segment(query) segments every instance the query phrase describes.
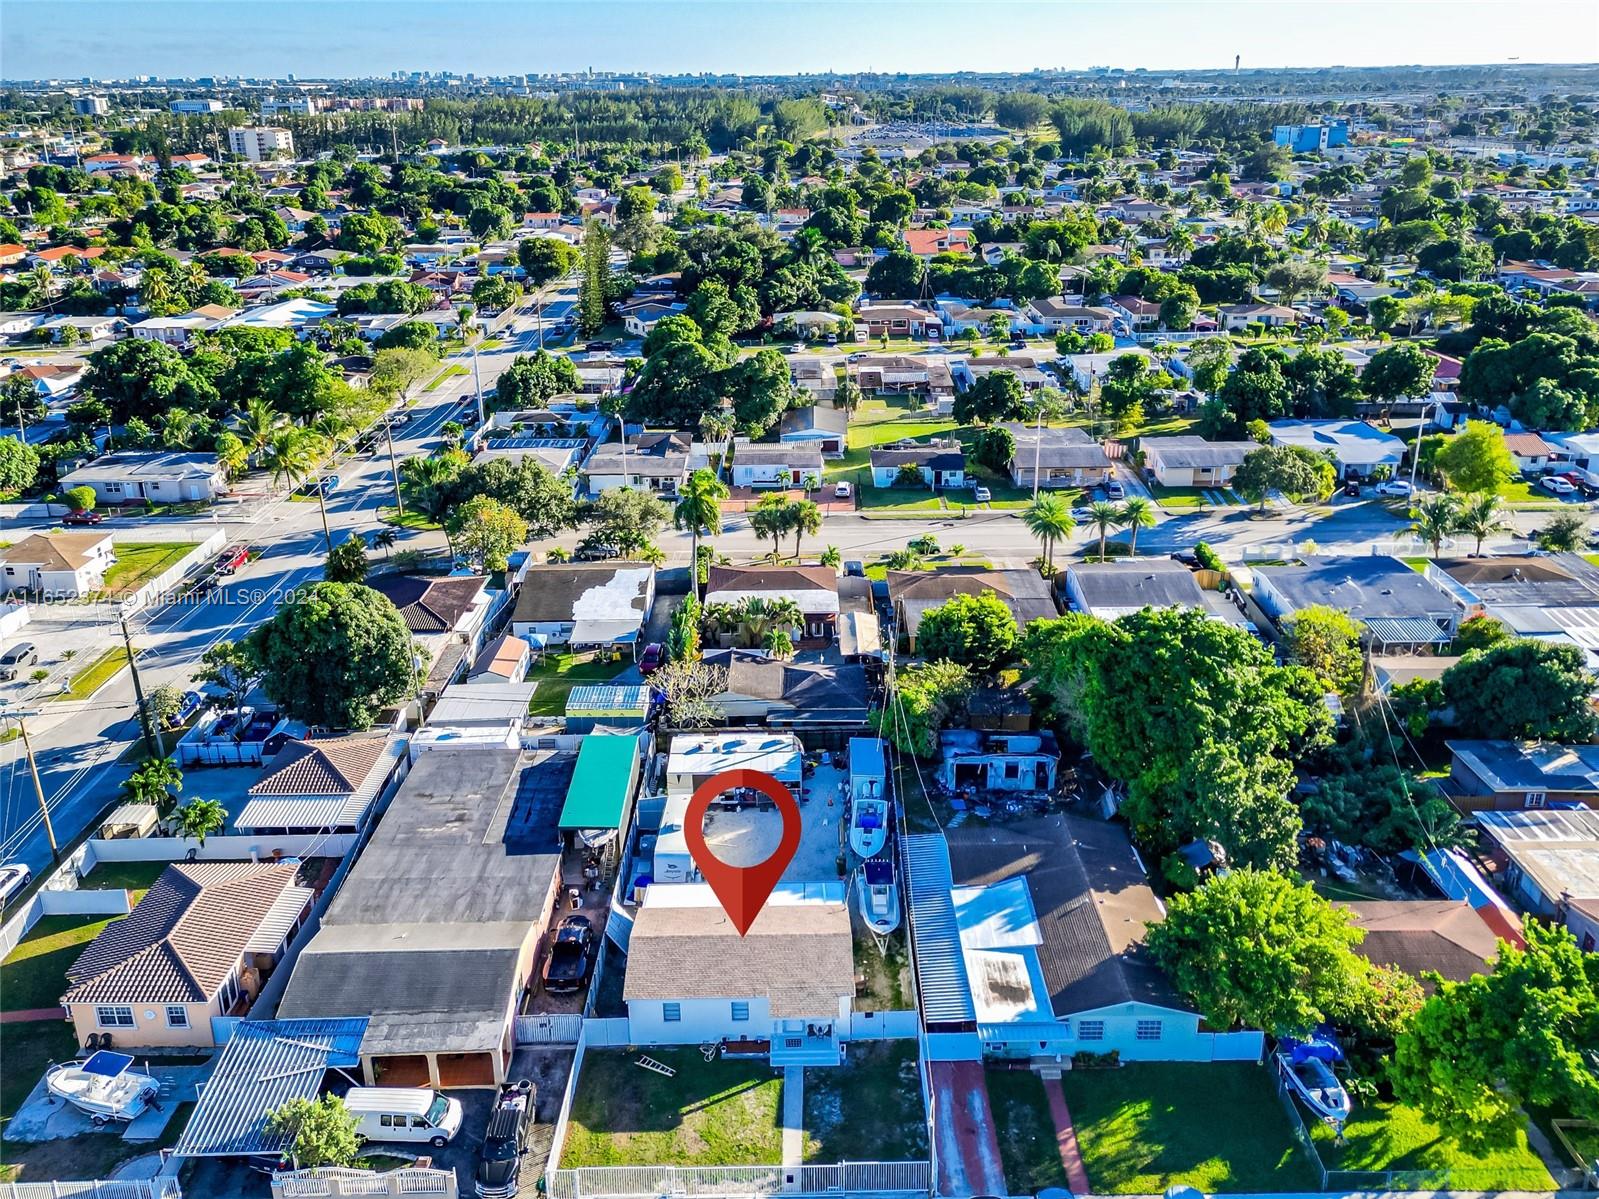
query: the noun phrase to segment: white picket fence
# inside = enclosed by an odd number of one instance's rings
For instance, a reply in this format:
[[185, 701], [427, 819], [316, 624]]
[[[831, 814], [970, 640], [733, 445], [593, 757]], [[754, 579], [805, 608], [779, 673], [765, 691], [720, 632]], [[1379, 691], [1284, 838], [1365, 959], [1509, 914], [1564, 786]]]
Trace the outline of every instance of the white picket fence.
[[849, 1162], [830, 1165], [758, 1166], [669, 1166], [589, 1167], [550, 1172], [548, 1199], [654, 1199], [660, 1195], [693, 1196], [810, 1195], [929, 1194], [932, 1188], [932, 1164], [924, 1162]]
[[182, 1192], [176, 1177], [160, 1177], [150, 1180], [110, 1180], [8, 1183], [0, 1184], [0, 1199], [182, 1199]]

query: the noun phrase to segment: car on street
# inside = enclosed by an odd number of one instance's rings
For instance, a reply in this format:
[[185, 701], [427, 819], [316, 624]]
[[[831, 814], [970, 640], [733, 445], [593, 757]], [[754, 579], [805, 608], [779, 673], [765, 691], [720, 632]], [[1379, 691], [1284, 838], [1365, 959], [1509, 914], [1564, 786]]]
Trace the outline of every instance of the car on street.
[[592, 536], [578, 543], [573, 553], [573, 559], [577, 561], [602, 561], [621, 557], [621, 552], [618, 547], [601, 541]]
[[31, 869], [20, 863], [8, 863], [0, 867], [0, 904], [8, 903], [28, 886], [32, 878]]
[[848, 560], [843, 563], [844, 574], [849, 577], [865, 577], [865, 570], [863, 561], [859, 560]]
[[1539, 487], [1549, 493], [1562, 496], [1574, 494], [1577, 490], [1575, 485], [1568, 479], [1555, 475], [1548, 475], [1539, 480]]
[[593, 353], [606, 353], [612, 350], [614, 344], [609, 341], [592, 341], [585, 344], [585, 351]]
[[851, 497], [852, 493], [852, 486], [850, 482], [846, 481], [840, 481], [835, 484], [834, 493], [835, 498], [846, 499]]
[[638, 661], [640, 673], [645, 676], [652, 674], [661, 668], [665, 661], [665, 649], [662, 643], [649, 643], [644, 649]]
[[475, 1192], [479, 1199], [512, 1199], [518, 1192], [523, 1157], [529, 1150], [535, 1125], [536, 1089], [530, 1079], [502, 1085], [489, 1116], [476, 1170]]
[[215, 566], [216, 573], [220, 575], [231, 575], [240, 567], [247, 563], [249, 559], [250, 549], [248, 545], [242, 544], [233, 544], [224, 549], [217, 559]]
[[1408, 480], [1390, 479], [1376, 485], [1376, 491], [1378, 495], [1393, 497], [1409, 497], [1414, 489]]
[[974, 485], [973, 489], [975, 502], [982, 503], [990, 502], [992, 498], [992, 494], [990, 488], [982, 485]]
[[74, 511], [63, 516], [61, 522], [65, 526], [92, 526], [101, 524], [105, 519], [104, 515], [91, 509], [80, 511]]
[[341, 479], [336, 475], [330, 475], [318, 480], [310, 480], [303, 484], [300, 490], [303, 495], [310, 496], [317, 496], [319, 488], [324, 497], [333, 495], [340, 485]]
[[805, 346], [801, 343], [796, 342], [783, 345], [783, 352], [787, 354], [797, 354], [801, 353], [805, 350]]
[[551, 994], [579, 992], [588, 982], [595, 962], [596, 948], [592, 924], [587, 917], [579, 914], [565, 916], [557, 929], [542, 974], [544, 989]]
[[167, 722], [168, 726], [173, 728], [180, 727], [201, 710], [206, 705], [206, 698], [197, 691], [187, 691], [183, 694], [178, 710], [169, 716]]
[[38, 653], [36, 648], [31, 642], [19, 642], [7, 649], [0, 657], [0, 681], [9, 681], [17, 678], [22, 668], [38, 664]]
[[1092, 519], [1093, 515], [1093, 509], [1089, 506], [1077, 506], [1071, 510], [1071, 515], [1074, 521], [1082, 523]]

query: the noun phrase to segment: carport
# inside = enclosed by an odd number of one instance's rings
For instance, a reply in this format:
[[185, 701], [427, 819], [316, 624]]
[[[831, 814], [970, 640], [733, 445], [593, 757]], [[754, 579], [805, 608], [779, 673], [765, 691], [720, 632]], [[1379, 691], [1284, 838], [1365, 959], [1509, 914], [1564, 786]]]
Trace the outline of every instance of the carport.
[[293, 1098], [316, 1099], [329, 1071], [339, 1071], [352, 1083], [360, 1080], [351, 1071], [358, 1070], [360, 1045], [369, 1023], [366, 1017], [332, 1019], [242, 1020], [223, 1048], [208, 1079], [199, 1085], [197, 1104], [173, 1151], [176, 1157], [230, 1157], [279, 1154], [287, 1147], [287, 1138], [267, 1132], [267, 1116]]

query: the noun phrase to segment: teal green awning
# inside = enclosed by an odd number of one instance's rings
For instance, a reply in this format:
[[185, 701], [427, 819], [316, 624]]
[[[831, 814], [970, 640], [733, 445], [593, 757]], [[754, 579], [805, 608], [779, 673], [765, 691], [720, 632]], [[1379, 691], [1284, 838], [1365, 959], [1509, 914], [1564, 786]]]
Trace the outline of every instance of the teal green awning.
[[621, 829], [631, 796], [638, 754], [637, 737], [621, 735], [591, 735], [584, 738], [560, 818], [560, 829], [565, 830]]

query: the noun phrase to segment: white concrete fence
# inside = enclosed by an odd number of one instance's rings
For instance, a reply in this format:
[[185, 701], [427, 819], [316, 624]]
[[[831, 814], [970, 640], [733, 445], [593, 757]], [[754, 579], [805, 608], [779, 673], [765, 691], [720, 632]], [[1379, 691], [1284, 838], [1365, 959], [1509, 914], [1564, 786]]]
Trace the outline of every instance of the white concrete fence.
[[0, 1199], [182, 1199], [182, 1191], [176, 1178], [163, 1177], [150, 1180], [108, 1180], [8, 1183], [0, 1184]]
[[346, 1196], [385, 1196], [430, 1195], [456, 1199], [459, 1193], [456, 1175], [453, 1170], [422, 1168], [407, 1168], [381, 1173], [364, 1170], [337, 1168], [317, 1168], [274, 1175], [271, 1181], [272, 1199], [335, 1199]]
[[[51, 915], [84, 914], [124, 915], [130, 910], [127, 891], [118, 889], [96, 890], [79, 890], [80, 875], [87, 872], [91, 863], [86, 846], [80, 846], [46, 877], [38, 890], [0, 928], [0, 959], [10, 954], [39, 919]], [[0, 1192], [0, 1199], [8, 1198]]]

